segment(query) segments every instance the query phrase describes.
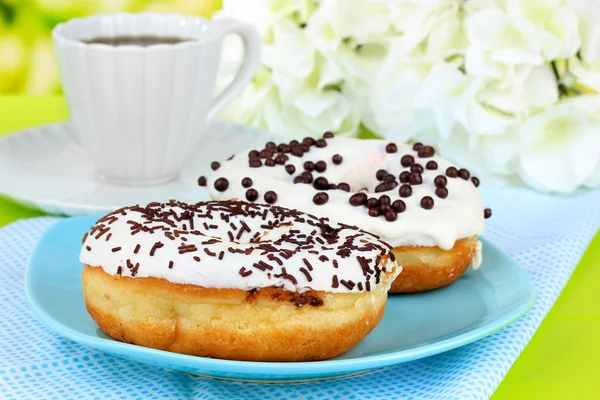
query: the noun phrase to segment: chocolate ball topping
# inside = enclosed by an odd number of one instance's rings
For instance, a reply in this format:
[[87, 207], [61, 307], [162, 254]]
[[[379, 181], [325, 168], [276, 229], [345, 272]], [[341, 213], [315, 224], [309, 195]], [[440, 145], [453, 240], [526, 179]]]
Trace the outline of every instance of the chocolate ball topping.
[[423, 169], [422, 165], [416, 163], [411, 166], [411, 172], [415, 172], [422, 173], [424, 171], [424, 167]]
[[389, 196], [387, 195], [383, 195], [379, 197], [380, 204], [390, 204], [391, 200]]
[[458, 171], [458, 174], [462, 179], [467, 180], [469, 179], [470, 175], [469, 171], [466, 169], [463, 168]]
[[327, 146], [327, 142], [323, 139], [318, 139], [315, 144], [317, 148], [322, 148]]
[[365, 193], [355, 193], [350, 197], [349, 202], [352, 206], [360, 206], [366, 204], [368, 197]]
[[204, 176], [200, 176], [198, 179], [198, 185], [204, 187], [207, 185], [207, 178]]
[[298, 147], [304, 152], [306, 152], [310, 151], [310, 145], [309, 145], [305, 143], [301, 143]]
[[388, 191], [394, 189], [398, 184], [394, 181], [385, 181], [381, 183], [375, 188], [375, 191], [376, 193]]
[[298, 146], [299, 144], [300, 143], [296, 140], [291, 140], [289, 144], [290, 146], [295, 147], [293, 146]]
[[421, 158], [425, 158], [432, 157], [435, 153], [435, 151], [433, 147], [431, 146], [423, 146], [418, 150], [417, 155]]
[[277, 146], [274, 142], [270, 141], [268, 142], [267, 142], [265, 147], [268, 149], [273, 150], [274, 150], [278, 147]]
[[350, 191], [351, 188], [349, 184], [342, 182], [337, 185], [337, 189], [340, 190], [347, 192], [351, 192]]
[[412, 189], [410, 185], [408, 184], [404, 184], [400, 187], [399, 192], [400, 197], [406, 198], [411, 196], [412, 194]]
[[305, 137], [302, 141], [302, 143], [306, 144], [310, 146], [315, 144], [316, 140], [314, 138], [310, 137]]
[[366, 204], [368, 208], [377, 208], [380, 204], [380, 203], [379, 199], [372, 197], [368, 199]]
[[253, 202], [257, 200], [259, 196], [258, 192], [254, 189], [251, 188], [246, 191], [245, 196], [248, 201]]
[[420, 173], [414, 172], [410, 175], [410, 178], [409, 183], [412, 185], [418, 185], [422, 184], [422, 177]]
[[387, 174], [383, 179], [384, 182], [394, 182], [396, 181], [396, 177], [394, 175], [390, 174]]
[[248, 188], [252, 186], [253, 182], [251, 178], [247, 177], [246, 177], [242, 179], [241, 183], [244, 188]]
[[300, 175], [304, 177], [307, 181], [307, 183], [312, 183], [313, 181], [313, 177], [312, 173], [308, 172], [309, 171], [305, 171], [300, 174]]
[[331, 190], [336, 190], [337, 188], [337, 184], [333, 183], [330, 183], [329, 188]]
[[410, 180], [411, 173], [407, 171], [403, 171], [399, 176], [399, 179], [401, 183], [408, 183]]
[[439, 175], [435, 177], [434, 181], [434, 185], [437, 187], [445, 187], [447, 184], [447, 179], [446, 177], [442, 175]]
[[386, 211], [384, 215], [386, 221], [391, 222], [395, 221], [397, 218], [397, 212], [391, 209], [390, 209]]
[[256, 150], [252, 150], [248, 153], [248, 157], [251, 158], [255, 158], [259, 156], [259, 152]]
[[405, 211], [406, 209], [406, 205], [404, 201], [400, 200], [397, 200], [392, 203], [392, 207], [397, 213], [401, 213]]
[[290, 164], [289, 164], [285, 166], [285, 168], [286, 172], [291, 175], [295, 173], [296, 169], [294, 165]]
[[419, 149], [423, 147], [423, 144], [421, 142], [417, 142], [415, 143], [414, 143], [412, 148], [414, 151], [418, 151]]
[[381, 169], [376, 172], [376, 178], [380, 181], [382, 181], [385, 176], [388, 175], [387, 171], [383, 169]]
[[265, 166], [271, 167], [275, 166], [275, 162], [274, 160], [269, 158], [270, 159], [266, 159], [264, 165], [265, 163]]
[[396, 153], [397, 151], [397, 145], [394, 143], [391, 143], [387, 144], [385, 149], [387, 153]]
[[328, 180], [324, 177], [319, 177], [314, 180], [313, 187], [318, 190], [328, 190], [329, 188], [329, 184]]
[[404, 155], [401, 159], [401, 165], [404, 167], [409, 167], [413, 165], [414, 163], [414, 157], [411, 155]]
[[303, 165], [305, 170], [309, 171], [313, 171], [315, 168], [315, 164], [311, 161], [306, 161]]
[[222, 177], [217, 179], [214, 184], [215, 189], [220, 192], [223, 192], [227, 190], [229, 186], [229, 181], [225, 178]]
[[306, 184], [310, 183], [306, 177], [301, 175], [297, 176], [296, 176], [293, 181], [294, 184]]
[[343, 159], [341, 155], [337, 154], [335, 154], [332, 158], [332, 160], [333, 164], [338, 165], [342, 163]]
[[292, 147], [291, 154], [297, 157], [303, 157], [304, 151], [299, 147]]
[[249, 160], [249, 166], [252, 168], [257, 168], [262, 166], [262, 163], [260, 159], [258, 158], [253, 158]]
[[431, 170], [436, 170], [438, 168], [438, 164], [435, 161], [431, 160], [432, 161], [428, 161], [426, 165], [426, 169]]
[[267, 191], [264, 196], [264, 199], [266, 203], [270, 204], [274, 204], [277, 200], [278, 196], [277, 195], [274, 191]]
[[438, 197], [443, 199], [447, 198], [448, 194], [448, 189], [444, 187], [437, 187], [435, 192]]
[[380, 212], [378, 208], [370, 208], [368, 211], [368, 215], [372, 217], [378, 217], [380, 214]]
[[432, 197], [428, 196], [424, 196], [421, 200], [420, 203], [421, 207], [428, 210], [432, 209], [434, 206], [434, 201]]
[[327, 169], [327, 165], [325, 161], [318, 161], [315, 165], [315, 170], [318, 172], [323, 173]]
[[458, 170], [454, 167], [448, 167], [446, 171], [446, 176], [453, 178], [456, 178], [458, 175]]
[[328, 131], [324, 133], [323, 138], [327, 139], [335, 137], [333, 133]]
[[381, 214], [385, 214], [388, 210], [392, 209], [391, 205], [389, 204], [381, 204], [379, 207]]
[[211, 169], [216, 171], [216, 170], [220, 168], [221, 164], [219, 162], [215, 161], [214, 160], [211, 164]]
[[480, 181], [477, 177], [473, 176], [472, 178], [471, 176], [471, 180], [475, 187], [479, 187], [480, 183]]
[[489, 218], [492, 216], [492, 210], [489, 208], [485, 208], [484, 211], [484, 218], [488, 219]]
[[329, 196], [327, 193], [323, 192], [319, 192], [313, 196], [313, 203], [317, 205], [322, 205], [328, 202], [329, 198]]

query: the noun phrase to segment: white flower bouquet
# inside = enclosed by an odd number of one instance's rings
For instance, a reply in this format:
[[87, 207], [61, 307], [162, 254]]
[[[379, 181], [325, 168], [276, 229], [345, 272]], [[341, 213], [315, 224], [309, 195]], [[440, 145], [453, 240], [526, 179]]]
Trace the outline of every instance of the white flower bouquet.
[[257, 1], [225, 0], [222, 16], [238, 18], [252, 23], [259, 29], [264, 45], [262, 66], [253, 83], [229, 110], [228, 115], [235, 120], [291, 137], [314, 136], [329, 131], [344, 135], [374, 134], [398, 141], [418, 140], [435, 145], [441, 154], [493, 181], [527, 184], [539, 190], [566, 194], [581, 186], [600, 187], [600, 16], [600, 2], [592, 0], [265, 0]]

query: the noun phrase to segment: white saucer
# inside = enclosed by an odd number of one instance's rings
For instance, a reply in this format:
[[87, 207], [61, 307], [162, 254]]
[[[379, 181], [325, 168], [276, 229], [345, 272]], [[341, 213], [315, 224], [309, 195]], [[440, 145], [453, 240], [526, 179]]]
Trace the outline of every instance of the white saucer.
[[209, 171], [211, 161], [225, 159], [235, 153], [254, 147], [263, 147], [268, 140], [276, 140], [272, 134], [250, 127], [230, 123], [218, 122], [212, 123], [204, 134], [200, 145], [185, 164], [177, 180], [163, 185], [134, 187], [121, 186], [98, 180], [95, 168], [75, 139], [69, 122], [34, 127], [0, 138], [0, 193], [49, 213], [73, 216], [105, 213], [125, 205], [148, 203], [152, 201], [165, 201], [173, 198], [188, 202], [196, 202], [210, 199], [207, 191], [197, 185], [197, 178]]

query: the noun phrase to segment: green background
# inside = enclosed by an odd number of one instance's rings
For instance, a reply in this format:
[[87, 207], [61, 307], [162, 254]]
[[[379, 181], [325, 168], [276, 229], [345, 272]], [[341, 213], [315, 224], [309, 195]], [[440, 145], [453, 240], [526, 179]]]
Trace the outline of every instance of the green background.
[[[492, 400], [511, 399], [592, 399], [600, 398], [600, 345], [598, 341], [600, 334], [600, 234], [595, 237], [571, 278], [567, 286], [523, 353], [513, 366], [493, 396]], [[27, 127], [63, 120], [69, 116], [64, 99], [59, 96], [32, 96], [0, 95], [0, 136]], [[24, 207], [8, 199], [0, 197], [0, 227], [17, 219], [44, 215], [40, 211]]]

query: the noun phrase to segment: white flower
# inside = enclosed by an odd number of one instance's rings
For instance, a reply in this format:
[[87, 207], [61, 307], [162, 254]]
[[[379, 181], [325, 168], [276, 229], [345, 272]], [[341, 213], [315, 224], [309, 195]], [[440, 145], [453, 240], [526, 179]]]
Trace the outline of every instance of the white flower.
[[533, 25], [526, 18], [516, 15], [508, 15], [498, 9], [484, 9], [473, 14], [466, 20], [466, 34], [469, 45], [465, 53], [465, 71], [470, 75], [493, 79], [501, 79], [507, 72], [507, 67], [524, 64], [529, 65], [540, 65], [544, 61], [535, 38], [535, 31]]
[[481, 103], [505, 113], [509, 113], [521, 118], [527, 117], [555, 103], [558, 99], [557, 83], [551, 68], [545, 65], [535, 66], [520, 65], [505, 68], [503, 75], [497, 79], [490, 79], [485, 86], [477, 94], [477, 98]]
[[356, 44], [360, 44], [384, 39], [384, 35], [388, 30], [390, 19], [388, 7], [384, 4], [365, 0], [323, 0], [316, 11], [312, 14], [307, 23], [306, 29], [308, 38], [312, 40], [318, 49], [326, 53], [335, 52], [344, 41], [351, 38]]
[[313, 45], [306, 37], [303, 30], [296, 25], [289, 21], [283, 21], [273, 27], [273, 36], [272, 43], [263, 46], [262, 63], [274, 71], [281, 72], [288, 76], [298, 79], [302, 79], [311, 74], [315, 67], [315, 59], [316, 55]]
[[600, 121], [589, 114], [590, 109], [600, 109], [600, 96], [580, 96], [582, 97], [569, 99], [531, 118], [520, 127], [518, 134], [523, 146], [523, 150], [519, 158], [519, 173], [524, 182], [539, 190], [563, 193], [569, 193], [586, 182], [590, 183], [600, 158]]
[[597, 21], [600, 20], [600, 1], [594, 0], [571, 0], [579, 18], [579, 28], [581, 39], [581, 48], [579, 52], [580, 59], [575, 57], [569, 60], [570, 71], [576, 79], [578, 84], [600, 93], [600, 26]]
[[574, 9], [564, 0], [506, 0], [506, 9], [508, 13], [520, 15], [526, 18], [535, 26], [536, 40], [546, 60], [552, 60], [568, 58], [576, 53], [580, 45], [580, 40], [578, 30], [578, 20]]
[[571, 0], [571, 3], [574, 8], [578, 18], [579, 24], [579, 32], [581, 39], [581, 46], [579, 53], [583, 60], [589, 63], [594, 63], [600, 61], [600, 26], [598, 22], [600, 19], [600, 0]]

